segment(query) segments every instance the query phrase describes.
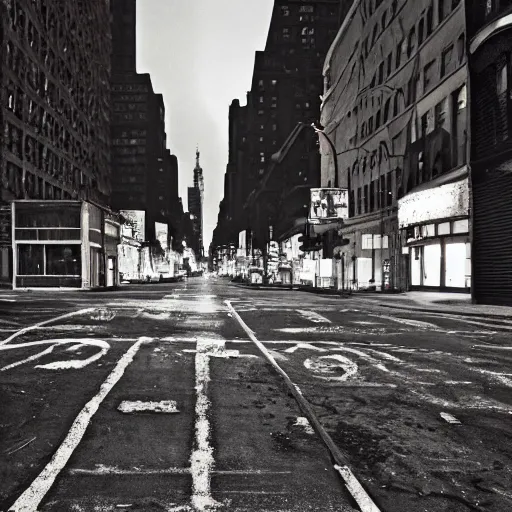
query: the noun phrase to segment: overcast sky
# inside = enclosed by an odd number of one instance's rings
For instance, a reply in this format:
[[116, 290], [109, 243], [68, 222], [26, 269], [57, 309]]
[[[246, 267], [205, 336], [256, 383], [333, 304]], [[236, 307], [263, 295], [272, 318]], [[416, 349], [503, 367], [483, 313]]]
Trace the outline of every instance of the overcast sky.
[[201, 152], [200, 160], [205, 182], [204, 229], [204, 247], [207, 252], [217, 220], [219, 202], [222, 198], [228, 148], [228, 110], [232, 99], [238, 98], [244, 106], [251, 83], [255, 51], [264, 49], [274, 0], [137, 0], [137, 71], [150, 73], [155, 92], [163, 94], [166, 110], [167, 147], [179, 158], [179, 193], [187, 209], [187, 187], [193, 185], [196, 144]]

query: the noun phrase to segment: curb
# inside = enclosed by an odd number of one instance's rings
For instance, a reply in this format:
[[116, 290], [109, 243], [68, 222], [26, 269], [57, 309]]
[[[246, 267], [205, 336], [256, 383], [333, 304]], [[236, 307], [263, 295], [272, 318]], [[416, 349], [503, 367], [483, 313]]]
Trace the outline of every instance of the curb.
[[502, 315], [485, 312], [479, 313], [474, 312], [458, 311], [454, 310], [432, 309], [424, 308], [420, 306], [414, 306], [406, 305], [402, 306], [385, 304], [370, 300], [365, 303], [372, 303], [378, 306], [391, 309], [404, 310], [417, 311], [429, 313], [442, 313], [452, 315], [475, 317], [481, 318], [484, 317], [489, 317], [493, 319], [500, 320], [508, 320], [512, 321], [512, 316]]

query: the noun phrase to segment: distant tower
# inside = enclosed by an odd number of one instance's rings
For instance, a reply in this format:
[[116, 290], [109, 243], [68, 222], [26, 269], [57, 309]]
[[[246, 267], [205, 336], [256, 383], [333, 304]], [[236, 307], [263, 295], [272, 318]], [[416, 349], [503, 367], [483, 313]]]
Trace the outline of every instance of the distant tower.
[[198, 148], [196, 148], [196, 165], [194, 169], [194, 186], [188, 188], [188, 201], [189, 213], [194, 216], [192, 220], [194, 232], [194, 240], [192, 245], [198, 259], [204, 256], [203, 237], [203, 215], [204, 193], [204, 184], [203, 171], [200, 165], [200, 153]]

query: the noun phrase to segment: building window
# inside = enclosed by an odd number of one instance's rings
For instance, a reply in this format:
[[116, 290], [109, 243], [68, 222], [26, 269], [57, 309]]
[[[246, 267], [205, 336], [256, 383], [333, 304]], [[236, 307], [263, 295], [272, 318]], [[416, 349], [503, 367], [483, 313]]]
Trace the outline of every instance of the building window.
[[427, 92], [430, 88], [434, 82], [435, 66], [436, 61], [434, 60], [430, 62], [424, 67], [424, 79], [423, 88], [424, 92]]
[[453, 71], [455, 67], [455, 63], [453, 57], [453, 44], [443, 50], [441, 60], [441, 78]]
[[357, 213], [359, 214], [363, 213], [362, 210], [362, 190], [360, 186], [357, 190]]
[[433, 30], [433, 9], [432, 5], [430, 5], [427, 10], [426, 17], [426, 37], [430, 36], [432, 34]]
[[416, 30], [414, 25], [410, 31], [408, 38], [407, 55], [409, 57], [411, 56], [415, 48], [416, 44]]
[[44, 275], [44, 245], [18, 244], [18, 275]]
[[[453, 125], [452, 134], [453, 132], [453, 144], [454, 160], [457, 166], [463, 165], [466, 163], [467, 139], [466, 125], [467, 119], [467, 93], [466, 84], [453, 94], [452, 103], [454, 108]], [[502, 139], [508, 138], [508, 121], [507, 116], [502, 116]]]
[[62, 245], [58, 244], [54, 245], [45, 245], [46, 261], [46, 275], [73, 276], [81, 276], [81, 245], [79, 244]]
[[384, 125], [389, 119], [389, 114], [390, 108], [391, 98], [388, 98], [386, 101], [384, 106], [383, 123]]
[[288, 16], [290, 15], [290, 11], [288, 6], [283, 6], [285, 5], [281, 6], [281, 12], [282, 16]]
[[364, 202], [364, 212], [367, 213], [369, 212], [369, 194], [368, 185], [364, 185], [363, 204]]
[[404, 41], [402, 39], [398, 44], [396, 48], [395, 67], [395, 68], [399, 68], [400, 66], [402, 53], [402, 49]]
[[265, 154], [262, 152], [260, 152], [260, 162], [263, 163], [265, 162]]
[[424, 38], [425, 22], [423, 17], [422, 17], [419, 22], [418, 27], [418, 46], [421, 46], [422, 42], [423, 44]]
[[373, 212], [375, 208], [375, 180], [370, 183], [369, 192], [369, 206], [370, 212]]
[[507, 92], [508, 84], [508, 67], [506, 61], [503, 65], [498, 68], [497, 75], [497, 94], [500, 95]]

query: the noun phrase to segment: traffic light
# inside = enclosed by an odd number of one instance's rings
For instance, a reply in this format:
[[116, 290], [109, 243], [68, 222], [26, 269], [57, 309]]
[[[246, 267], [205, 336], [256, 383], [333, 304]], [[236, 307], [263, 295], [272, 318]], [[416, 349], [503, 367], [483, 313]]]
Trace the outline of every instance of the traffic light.
[[317, 238], [313, 239], [310, 238], [304, 235], [303, 235], [298, 238], [299, 243], [303, 244], [299, 246], [299, 250], [303, 252], [308, 252], [317, 251], [321, 249], [322, 248], [322, 244]]

